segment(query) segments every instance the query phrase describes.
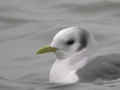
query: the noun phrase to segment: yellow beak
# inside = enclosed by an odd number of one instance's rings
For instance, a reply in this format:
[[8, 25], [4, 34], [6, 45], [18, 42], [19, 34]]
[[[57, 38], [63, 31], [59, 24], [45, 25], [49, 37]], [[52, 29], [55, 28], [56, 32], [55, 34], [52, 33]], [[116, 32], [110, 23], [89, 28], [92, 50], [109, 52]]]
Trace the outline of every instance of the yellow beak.
[[36, 53], [38, 56], [38, 54], [42, 54], [50, 52], [56, 52], [57, 48], [56, 48], [49, 46], [44, 46], [44, 47], [39, 49]]

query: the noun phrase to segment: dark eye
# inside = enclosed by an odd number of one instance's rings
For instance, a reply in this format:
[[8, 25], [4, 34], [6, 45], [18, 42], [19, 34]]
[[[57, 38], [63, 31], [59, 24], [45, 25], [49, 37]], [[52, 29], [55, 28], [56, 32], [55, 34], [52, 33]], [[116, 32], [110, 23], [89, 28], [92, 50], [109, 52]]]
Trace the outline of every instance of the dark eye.
[[69, 39], [66, 43], [67, 45], [71, 45], [74, 44], [75, 41], [72, 39], [70, 41]]

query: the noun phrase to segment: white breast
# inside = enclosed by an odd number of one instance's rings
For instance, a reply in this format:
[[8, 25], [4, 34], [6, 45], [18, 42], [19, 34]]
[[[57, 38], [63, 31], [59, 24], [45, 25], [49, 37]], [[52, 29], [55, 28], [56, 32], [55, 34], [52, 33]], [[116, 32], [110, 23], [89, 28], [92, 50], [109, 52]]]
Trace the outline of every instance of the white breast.
[[50, 70], [50, 75], [49, 79], [50, 77], [50, 82], [55, 83], [65, 84], [69, 84], [77, 82], [79, 79], [76, 73], [76, 70], [72, 69], [68, 64], [67, 60], [65, 61], [66, 60], [59, 61], [61, 60], [57, 60], [53, 65], [51, 71]]

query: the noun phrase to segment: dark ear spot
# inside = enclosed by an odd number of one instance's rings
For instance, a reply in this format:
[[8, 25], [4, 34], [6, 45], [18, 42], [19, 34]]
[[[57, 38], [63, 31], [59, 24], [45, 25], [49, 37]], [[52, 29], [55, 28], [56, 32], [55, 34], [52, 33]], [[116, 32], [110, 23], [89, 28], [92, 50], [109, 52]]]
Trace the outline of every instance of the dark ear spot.
[[80, 47], [79, 46], [78, 51], [82, 50], [82, 49], [87, 47], [88, 43], [89, 36], [89, 32], [85, 31], [87, 30], [82, 30], [80, 33], [80, 41], [79, 39]]

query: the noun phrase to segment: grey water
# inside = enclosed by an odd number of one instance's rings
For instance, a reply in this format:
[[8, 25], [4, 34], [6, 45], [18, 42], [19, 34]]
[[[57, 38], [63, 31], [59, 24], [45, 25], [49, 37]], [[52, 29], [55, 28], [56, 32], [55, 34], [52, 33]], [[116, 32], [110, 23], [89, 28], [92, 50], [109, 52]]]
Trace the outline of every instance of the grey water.
[[48, 77], [49, 71], [56, 57], [52, 54], [39, 55], [39, 56], [35, 55], [36, 50], [45, 45], [48, 45], [51, 41], [56, 32], [58, 32], [61, 27], [68, 26], [80, 26], [88, 30], [94, 34], [96, 40], [102, 45], [108, 46], [112, 48], [114, 47], [113, 51], [114, 50], [118, 50], [119, 52], [120, 42], [120, 1], [118, 0], [0, 0], [0, 90], [65, 90], [89, 90], [87, 89], [96, 90], [119, 90], [120, 88], [120, 82], [119, 80], [105, 85], [85, 84], [79, 84], [60, 87], [51, 87], [48, 82]]

